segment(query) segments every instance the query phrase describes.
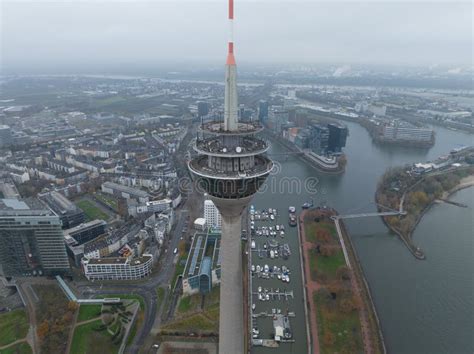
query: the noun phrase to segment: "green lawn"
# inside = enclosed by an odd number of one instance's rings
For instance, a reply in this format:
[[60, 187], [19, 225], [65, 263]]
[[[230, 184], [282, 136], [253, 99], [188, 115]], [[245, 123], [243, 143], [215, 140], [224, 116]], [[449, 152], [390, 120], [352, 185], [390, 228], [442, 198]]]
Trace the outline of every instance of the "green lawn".
[[165, 292], [165, 288], [161, 287], [158, 287], [157, 290], [157, 308], [159, 309], [164, 298]]
[[119, 346], [113, 343], [111, 335], [106, 330], [100, 331], [93, 330], [102, 324], [101, 319], [93, 322], [76, 327], [72, 342], [70, 354], [114, 354], [118, 352]]
[[342, 250], [338, 250], [334, 255], [325, 257], [320, 255], [315, 256], [317, 257], [311, 257], [316, 259], [316, 271], [319, 273], [325, 273], [329, 277], [335, 277], [337, 271], [340, 267], [345, 265], [345, 261], [344, 256]]
[[[356, 354], [364, 352], [363, 347], [359, 315], [358, 311], [353, 311], [349, 313], [342, 312], [337, 303], [331, 304], [331, 300], [324, 299], [319, 292], [314, 295], [314, 300], [317, 306], [317, 313], [318, 333], [321, 353], [325, 354], [334, 353], [352, 353]], [[333, 337], [331, 341], [327, 340], [328, 336]]]
[[101, 311], [102, 305], [84, 305], [84, 304], [80, 306], [79, 311], [78, 320], [76, 321], [80, 322], [92, 319], [100, 316], [101, 315]]
[[176, 331], [197, 332], [216, 332], [218, 329], [218, 324], [205, 316], [204, 314], [199, 313], [183, 319], [172, 322], [163, 327], [164, 330]]
[[104, 212], [96, 205], [92, 202], [84, 199], [77, 202], [76, 203], [77, 206], [84, 211], [85, 215], [88, 220], [93, 220], [97, 219], [108, 220], [109, 218], [108, 214]]
[[27, 334], [29, 328], [29, 324], [25, 309], [19, 309], [10, 312], [4, 313], [0, 315], [0, 346], [4, 346], [17, 340], [25, 338]]
[[170, 284], [171, 284], [172, 289], [174, 288], [176, 281], [179, 275], [182, 275], [183, 271], [184, 273], [186, 258], [187, 260], [187, 253], [186, 253], [179, 258], [177, 263], [174, 275]]
[[307, 241], [314, 243], [320, 243], [316, 238], [317, 231], [321, 229], [327, 230], [330, 234], [334, 243], [338, 242], [338, 238], [335, 226], [333, 222], [327, 221], [322, 221], [318, 223], [311, 219], [307, 218], [305, 220], [305, 233]]
[[15, 345], [6, 349], [0, 350], [0, 354], [32, 354], [32, 350], [30, 346], [25, 342], [23, 342]]
[[194, 294], [196, 295], [186, 296], [181, 298], [178, 305], [177, 312], [180, 313], [186, 313], [186, 312], [198, 310], [200, 305], [201, 301], [202, 298], [200, 294]]
[[324, 274], [323, 276], [326, 281], [334, 279], [336, 277], [337, 271], [340, 267], [345, 265], [345, 261], [344, 256], [342, 250], [338, 249], [334, 255], [330, 256], [323, 256], [312, 251], [311, 255], [309, 258], [311, 274], [311, 279], [318, 281], [318, 276]]
[[118, 209], [118, 203], [116, 199], [110, 196], [104, 194], [98, 193], [97, 194], [96, 192], [95, 197], [110, 207], [117, 211]]

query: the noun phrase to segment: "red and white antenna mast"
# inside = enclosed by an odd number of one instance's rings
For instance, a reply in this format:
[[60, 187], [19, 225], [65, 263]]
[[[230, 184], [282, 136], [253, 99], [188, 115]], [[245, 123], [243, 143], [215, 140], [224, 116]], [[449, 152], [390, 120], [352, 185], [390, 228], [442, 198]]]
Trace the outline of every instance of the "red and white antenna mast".
[[234, 0], [228, 0], [228, 11], [229, 29], [229, 33], [228, 52], [226, 64], [229, 65], [236, 65], [235, 60], [233, 52], [234, 47], [233, 36], [233, 30], [234, 8]]
[[230, 29], [229, 34], [230, 36], [228, 44], [228, 51], [225, 69], [225, 89], [224, 112], [224, 129], [228, 131], [233, 131], [238, 130], [238, 114], [237, 110], [238, 104], [237, 90], [236, 75], [236, 64], [234, 54], [233, 29], [234, 9], [234, 0], [228, 0], [228, 16]]

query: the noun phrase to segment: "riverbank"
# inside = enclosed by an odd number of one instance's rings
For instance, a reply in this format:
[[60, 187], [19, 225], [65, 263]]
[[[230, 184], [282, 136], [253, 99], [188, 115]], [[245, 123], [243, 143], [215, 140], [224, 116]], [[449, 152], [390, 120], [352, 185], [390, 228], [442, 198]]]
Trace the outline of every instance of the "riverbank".
[[370, 119], [362, 117], [353, 117], [349, 115], [326, 112], [306, 107], [305, 109], [318, 117], [329, 120], [338, 121], [344, 121], [356, 123], [365, 128], [369, 134], [373, 142], [381, 145], [413, 147], [423, 149], [430, 149], [435, 143], [435, 136], [433, 135], [430, 141], [404, 140], [384, 139], [380, 130], [380, 125], [373, 123]]
[[334, 218], [337, 214], [334, 210], [312, 209], [303, 211], [299, 217], [299, 232], [303, 257], [305, 286], [310, 312], [310, 321], [313, 340], [313, 353], [351, 352], [382, 353], [386, 352], [382, 334], [374, 304], [371, 297], [369, 288], [347, 232], [340, 220]]
[[378, 206], [379, 211], [383, 211], [388, 208], [407, 212], [406, 216], [402, 217], [398, 216], [383, 216], [382, 219], [386, 226], [393, 232], [398, 235], [407, 247], [417, 259], [424, 260], [426, 257], [423, 251], [413, 243], [412, 235], [420, 221], [433, 204], [437, 203], [441, 199], [446, 199], [453, 193], [461, 189], [474, 185], [474, 167], [464, 167], [453, 170], [448, 170], [444, 172], [437, 172], [423, 176], [414, 176], [406, 172], [404, 168], [394, 169], [387, 172], [380, 181], [375, 194], [375, 200]]
[[289, 141], [272, 133], [270, 130], [266, 129], [266, 136], [274, 142], [276, 142], [287, 149], [301, 160], [318, 171], [327, 174], [340, 174], [344, 172], [347, 161], [345, 155], [340, 156], [336, 158], [335, 163], [329, 164], [321, 159], [323, 157], [318, 157], [318, 155], [311, 155], [303, 151], [297, 147]]

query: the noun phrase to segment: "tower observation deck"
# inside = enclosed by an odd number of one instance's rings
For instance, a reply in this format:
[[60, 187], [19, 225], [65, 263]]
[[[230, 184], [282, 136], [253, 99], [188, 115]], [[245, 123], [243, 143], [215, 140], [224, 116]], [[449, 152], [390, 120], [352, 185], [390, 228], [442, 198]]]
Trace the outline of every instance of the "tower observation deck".
[[[219, 352], [229, 354], [243, 354], [245, 346], [242, 276], [241, 216], [243, 211], [273, 169], [273, 163], [265, 154], [270, 146], [266, 141], [256, 136], [264, 128], [257, 122], [239, 122], [237, 111], [236, 63], [234, 56], [234, 43], [230, 38], [225, 71], [224, 121], [205, 122], [200, 128], [202, 136], [197, 139], [193, 149], [199, 154], [187, 164], [196, 183], [203, 192], [207, 193], [221, 213], [222, 219], [221, 254], [221, 275], [219, 341]], [[229, 0], [229, 19], [231, 26], [234, 15], [233, 0]]]

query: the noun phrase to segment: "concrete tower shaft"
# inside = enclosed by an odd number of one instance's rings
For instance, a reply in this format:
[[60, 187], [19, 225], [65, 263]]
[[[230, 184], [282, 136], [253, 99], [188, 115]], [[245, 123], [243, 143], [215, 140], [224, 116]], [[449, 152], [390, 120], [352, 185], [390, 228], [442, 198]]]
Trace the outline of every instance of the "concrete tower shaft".
[[[188, 167], [193, 177], [201, 189], [210, 196], [222, 215], [222, 231], [220, 252], [221, 258], [220, 311], [219, 336], [219, 352], [223, 354], [243, 354], [245, 345], [243, 297], [241, 222], [242, 213], [260, 187], [265, 181], [273, 167], [273, 163], [265, 154], [269, 147], [266, 141], [255, 136], [264, 128], [257, 122], [238, 122], [238, 104], [234, 47], [231, 30], [225, 70], [224, 120], [208, 122], [201, 125], [202, 138], [198, 137], [194, 146], [199, 155], [188, 162]], [[229, 20], [231, 27], [234, 16], [233, 0], [229, 0]]]

